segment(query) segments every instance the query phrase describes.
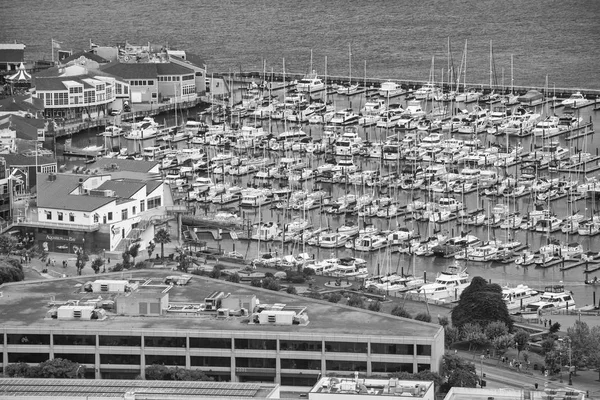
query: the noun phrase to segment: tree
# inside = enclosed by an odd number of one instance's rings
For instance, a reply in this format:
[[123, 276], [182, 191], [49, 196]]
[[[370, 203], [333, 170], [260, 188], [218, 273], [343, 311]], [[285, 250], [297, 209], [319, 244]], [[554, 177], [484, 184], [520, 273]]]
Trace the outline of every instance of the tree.
[[32, 366], [28, 364], [24, 363], [9, 364], [6, 369], [6, 375], [13, 377], [46, 378], [67, 378], [71, 379], [84, 377], [85, 367], [75, 362], [73, 362], [67, 359], [57, 358], [45, 361], [37, 365]]
[[258, 278], [252, 278], [251, 282], [251, 286], [256, 287], [261, 287], [262, 285], [262, 280]]
[[379, 312], [381, 309], [381, 303], [378, 301], [374, 301], [369, 303], [368, 308], [371, 311]]
[[4, 283], [12, 282], [16, 282], [24, 280], [24, 275], [21, 264], [17, 260], [13, 260], [8, 258], [0, 259], [0, 285]]
[[401, 306], [399, 304], [392, 309], [391, 314], [392, 315], [399, 317], [405, 318], [412, 319], [412, 315]]
[[267, 277], [266, 278], [262, 280], [261, 286], [266, 289], [274, 291], [278, 291], [281, 290], [281, 286], [278, 281], [275, 278]]
[[186, 253], [184, 249], [178, 247], [176, 251], [179, 255], [178, 258], [178, 266], [177, 268], [185, 273], [187, 273], [192, 264], [192, 261], [188, 254]]
[[417, 314], [414, 319], [417, 320], [425, 322], [431, 322], [431, 315], [425, 312], [420, 312], [422, 313]]
[[164, 245], [171, 242], [171, 238], [169, 232], [164, 228], [160, 228], [155, 234], [154, 238], [154, 242], [160, 244], [161, 248], [161, 259], [164, 259]]
[[81, 275], [81, 272], [89, 259], [89, 257], [83, 249], [81, 249], [77, 251], [77, 253], [76, 266], [78, 275]]
[[123, 267], [123, 269], [129, 269], [132, 265], [131, 260], [131, 256], [128, 251], [126, 251], [122, 253]]
[[442, 316], [438, 315], [438, 321], [439, 325], [440, 325], [445, 328], [445, 327], [449, 326], [449, 321], [448, 317], [444, 316]]
[[549, 333], [551, 334], [555, 334], [559, 332], [561, 327], [560, 323], [556, 322], [550, 326], [549, 329]]
[[100, 270], [100, 269], [105, 263], [104, 259], [101, 257], [96, 257], [92, 262], [91, 266], [95, 273], [98, 274]]
[[498, 336], [492, 339], [492, 345], [497, 355], [503, 355], [507, 350], [509, 348], [514, 346], [513, 336], [509, 334], [504, 334], [506, 335]]
[[227, 280], [230, 282], [237, 283], [241, 282], [240, 281], [240, 276], [237, 272], [228, 276]]
[[594, 326], [590, 331], [590, 336], [588, 342], [589, 347], [588, 356], [588, 367], [595, 368], [598, 372], [600, 381], [600, 326]]
[[156, 246], [156, 244], [152, 241], [150, 241], [147, 246], [147, 250], [149, 258], [151, 258]]
[[588, 366], [588, 357], [590, 348], [593, 348], [590, 327], [584, 322], [576, 320], [574, 326], [567, 328], [567, 336], [569, 341], [571, 354], [571, 359], [575, 368], [575, 372], [579, 368]]
[[499, 321], [495, 321], [490, 323], [485, 327], [484, 332], [489, 341], [493, 341], [495, 338], [509, 334], [508, 328], [505, 323]]
[[475, 277], [469, 286], [465, 289], [461, 295], [457, 306], [451, 310], [452, 324], [460, 329], [467, 323], [474, 323], [484, 327], [490, 323], [496, 321], [504, 322], [511, 332], [513, 323], [508, 312], [506, 304], [502, 298], [502, 290], [500, 286], [496, 284], [490, 284], [484, 279], [480, 277]]
[[360, 308], [364, 308], [364, 302], [362, 297], [358, 295], [354, 294], [348, 299], [347, 304], [348, 305], [352, 307]]
[[483, 332], [481, 326], [475, 323], [467, 323], [462, 326], [461, 331], [461, 335], [463, 339], [469, 343], [469, 352], [474, 344], [476, 347], [485, 345], [489, 342], [487, 338]]
[[158, 364], [154, 364], [145, 368], [145, 374], [146, 380], [157, 380], [180, 381], [211, 381], [214, 379], [209, 377], [199, 370], [189, 370], [184, 368], [174, 367], [168, 367]]
[[17, 240], [13, 235], [9, 234], [3, 234], [1, 235], [0, 236], [0, 254], [4, 254], [8, 255], [15, 250], [16, 250], [17, 246]]
[[449, 348], [460, 339], [460, 332], [458, 328], [449, 325], [444, 327], [445, 335], [445, 345], [448, 349]]
[[514, 342], [518, 353], [517, 354], [517, 360], [519, 360], [519, 358], [521, 351], [525, 350], [528, 346], [530, 337], [529, 333], [521, 329], [516, 331], [513, 337]]
[[450, 354], [452, 355], [444, 355], [442, 362], [441, 375], [445, 378], [448, 389], [452, 387], [476, 387], [478, 380], [475, 365], [463, 359], [456, 355]]
[[137, 242], [132, 245], [129, 248], [128, 252], [133, 259], [133, 263], [135, 266], [136, 261], [136, 257], [139, 255], [139, 251], [141, 244], [138, 242]]

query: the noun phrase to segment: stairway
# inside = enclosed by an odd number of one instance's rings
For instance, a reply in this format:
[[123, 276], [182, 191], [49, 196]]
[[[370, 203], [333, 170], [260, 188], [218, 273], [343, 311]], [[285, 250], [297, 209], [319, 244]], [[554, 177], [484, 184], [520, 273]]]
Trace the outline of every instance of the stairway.
[[122, 239], [116, 247], [114, 251], [117, 252], [125, 252], [129, 248], [131, 244], [135, 243], [148, 228], [149, 226], [164, 222], [174, 217], [170, 215], [153, 215], [146, 218], [141, 219], [138, 224], [136, 228], [130, 230], [126, 237]]

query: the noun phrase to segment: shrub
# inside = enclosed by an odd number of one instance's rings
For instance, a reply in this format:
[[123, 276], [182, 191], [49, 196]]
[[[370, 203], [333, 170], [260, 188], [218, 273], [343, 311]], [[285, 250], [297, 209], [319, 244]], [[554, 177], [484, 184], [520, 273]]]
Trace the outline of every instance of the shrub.
[[331, 293], [328, 298], [328, 301], [333, 303], [337, 303], [342, 299], [342, 295], [338, 292], [333, 292], [335, 293]]
[[289, 286], [286, 288], [286, 292], [289, 294], [293, 294], [296, 295], [297, 293], [297, 289], [293, 286]]
[[391, 312], [392, 315], [399, 317], [412, 319], [412, 318], [411, 314], [406, 311], [402, 306], [398, 305], [394, 307], [394, 308]]
[[358, 308], [364, 308], [364, 302], [362, 297], [358, 295], [354, 294], [348, 301], [347, 304], [350, 306]]
[[422, 313], [417, 314], [414, 319], [417, 320], [425, 322], [431, 322], [431, 316], [427, 313], [422, 312]]
[[22, 271], [23, 269], [21, 264], [19, 260], [11, 258], [3, 258], [2, 261], [4, 261], [14, 267]]
[[227, 280], [230, 282], [237, 283], [241, 282], [240, 281], [240, 277], [238, 273], [233, 273], [232, 275], [228, 276]]
[[152, 268], [153, 265], [154, 264], [148, 261], [140, 261], [136, 263], [134, 267], [136, 269], [141, 269]]
[[381, 309], [381, 304], [379, 301], [376, 301], [369, 303], [368, 308], [371, 311], [379, 312]]
[[123, 269], [123, 264], [121, 263], [117, 263], [112, 269], [113, 273], [114, 272], [122, 271]]
[[253, 278], [251, 281], [251, 286], [256, 287], [262, 287], [262, 280], [258, 278]]

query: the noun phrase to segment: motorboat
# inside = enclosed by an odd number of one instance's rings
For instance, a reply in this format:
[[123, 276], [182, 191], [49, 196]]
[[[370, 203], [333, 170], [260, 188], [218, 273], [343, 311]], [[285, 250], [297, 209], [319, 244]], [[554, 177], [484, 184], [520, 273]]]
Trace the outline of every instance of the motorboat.
[[465, 91], [457, 94], [455, 97], [455, 101], [458, 102], [468, 103], [476, 101], [484, 94], [482, 92], [477, 90], [474, 88], [470, 88]]
[[317, 241], [317, 245], [323, 248], [335, 248], [344, 247], [345, 245], [351, 238], [350, 236], [340, 232], [330, 232], [319, 235]]
[[533, 130], [533, 134], [538, 137], [543, 137], [547, 138], [548, 137], [559, 132], [559, 117], [555, 116], [548, 116], [547, 118], [537, 123]]
[[354, 249], [358, 251], [374, 251], [382, 248], [387, 246], [388, 242], [386, 237], [376, 234], [368, 234], [363, 236], [360, 236], [355, 240]]
[[326, 88], [325, 84], [322, 79], [318, 78], [316, 71], [312, 71], [312, 73], [308, 74], [298, 81], [296, 85], [296, 90], [299, 92], [312, 93], [324, 90]]
[[529, 251], [525, 250], [520, 256], [515, 259], [515, 263], [516, 265], [525, 266], [531, 265], [535, 263], [535, 254]]
[[564, 285], [554, 285], [550, 286], [546, 286], [543, 293], [540, 297], [539, 301], [530, 303], [525, 307], [525, 311], [527, 312], [540, 314], [544, 312], [550, 312], [562, 309], [574, 309], [576, 305], [572, 292], [565, 290]]
[[268, 241], [273, 240], [278, 237], [281, 231], [278, 224], [271, 221], [272, 222], [262, 223], [257, 225], [255, 233], [254, 232], [251, 239], [257, 240]]
[[490, 244], [485, 245], [473, 248], [467, 255], [467, 260], [471, 261], [480, 262], [494, 261], [499, 255], [499, 251], [498, 247]]
[[330, 122], [331, 124], [336, 125], [341, 125], [343, 126], [352, 124], [357, 123], [360, 116], [354, 112], [351, 108], [347, 108], [342, 110], [336, 111], [333, 117]]
[[384, 98], [389, 98], [401, 95], [407, 92], [401, 87], [401, 85], [395, 82], [387, 81], [382, 83], [378, 92], [379, 95]]
[[469, 275], [464, 269], [462, 270], [455, 265], [451, 265], [447, 270], [442, 272], [438, 275], [433, 283], [425, 284], [416, 290], [409, 291], [409, 294], [413, 294], [426, 299], [443, 300], [458, 300], [463, 290], [470, 285], [470, 280]]
[[541, 297], [541, 293], [525, 285], [520, 284], [515, 287], [510, 287], [508, 286], [502, 287], [502, 298], [506, 304], [509, 311], [519, 310], [524, 308], [528, 305], [535, 302], [540, 301]]
[[432, 83], [427, 83], [415, 91], [414, 94], [416, 100], [429, 100], [433, 98], [438, 95], [442, 91]]
[[560, 104], [563, 106], [571, 107], [575, 108], [582, 105], [587, 103], [588, 101], [585, 97], [581, 92], [577, 92], [573, 94], [567, 99], [563, 100]]

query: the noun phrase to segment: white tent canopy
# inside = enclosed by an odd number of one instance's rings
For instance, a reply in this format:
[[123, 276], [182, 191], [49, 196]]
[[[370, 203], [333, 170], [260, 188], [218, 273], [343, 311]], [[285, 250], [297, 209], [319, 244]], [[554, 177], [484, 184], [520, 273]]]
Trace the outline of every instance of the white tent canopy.
[[17, 71], [14, 75], [7, 77], [7, 81], [14, 83], [21, 82], [30, 82], [31, 80], [31, 75], [26, 72], [23, 62], [22, 64], [22, 61]]

